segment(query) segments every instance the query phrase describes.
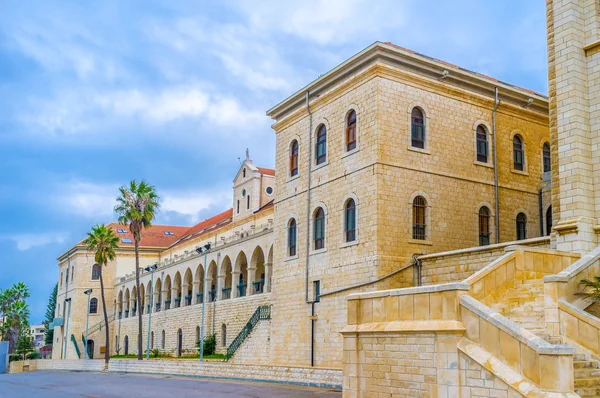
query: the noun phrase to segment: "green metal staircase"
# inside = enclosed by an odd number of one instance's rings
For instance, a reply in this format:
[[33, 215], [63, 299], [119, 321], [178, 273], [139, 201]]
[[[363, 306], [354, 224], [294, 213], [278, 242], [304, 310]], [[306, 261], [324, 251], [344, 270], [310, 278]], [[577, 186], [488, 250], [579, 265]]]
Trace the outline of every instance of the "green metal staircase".
[[226, 359], [228, 360], [232, 358], [235, 353], [250, 334], [256, 325], [260, 320], [271, 320], [271, 306], [259, 306], [246, 324], [230, 345], [227, 350]]
[[75, 337], [73, 333], [71, 336], [71, 340], [73, 343], [77, 354], [79, 359], [81, 359], [81, 353], [79, 348]]

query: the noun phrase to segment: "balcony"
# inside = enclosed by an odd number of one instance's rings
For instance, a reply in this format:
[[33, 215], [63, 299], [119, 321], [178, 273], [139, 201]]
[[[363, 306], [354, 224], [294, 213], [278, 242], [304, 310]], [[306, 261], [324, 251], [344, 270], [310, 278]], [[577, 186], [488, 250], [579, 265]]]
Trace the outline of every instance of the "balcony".
[[49, 326], [51, 329], [55, 327], [60, 327], [64, 325], [64, 318], [54, 318], [52, 322], [51, 322]]

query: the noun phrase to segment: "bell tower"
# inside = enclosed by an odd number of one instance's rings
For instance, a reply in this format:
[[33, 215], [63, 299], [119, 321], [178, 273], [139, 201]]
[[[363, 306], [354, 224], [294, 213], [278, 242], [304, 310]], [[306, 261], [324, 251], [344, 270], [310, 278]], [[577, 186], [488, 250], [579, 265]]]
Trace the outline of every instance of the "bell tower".
[[588, 252], [598, 245], [600, 206], [600, 21], [600, 0], [547, 0], [547, 28], [549, 75], [551, 157], [552, 171], [553, 245], [562, 250]]

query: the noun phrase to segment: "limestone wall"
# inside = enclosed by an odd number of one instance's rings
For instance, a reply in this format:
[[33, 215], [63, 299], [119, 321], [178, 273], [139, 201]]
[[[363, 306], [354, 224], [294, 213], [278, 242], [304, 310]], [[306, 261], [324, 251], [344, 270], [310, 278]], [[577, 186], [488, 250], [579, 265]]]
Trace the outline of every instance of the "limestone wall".
[[271, 325], [271, 321], [267, 320], [260, 320], [251, 333], [229, 361], [230, 363], [239, 364], [248, 364], [267, 365], [271, 364], [272, 360], [270, 356]]

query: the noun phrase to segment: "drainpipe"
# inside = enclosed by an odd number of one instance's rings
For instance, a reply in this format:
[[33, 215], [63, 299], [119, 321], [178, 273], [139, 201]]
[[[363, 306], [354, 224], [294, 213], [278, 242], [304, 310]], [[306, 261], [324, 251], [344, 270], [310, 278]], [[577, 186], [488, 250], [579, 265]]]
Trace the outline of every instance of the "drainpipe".
[[498, 87], [495, 87], [495, 101], [493, 110], [492, 114], [493, 124], [493, 132], [494, 144], [493, 148], [494, 168], [494, 181], [495, 203], [495, 213], [496, 217], [495, 234], [495, 242], [500, 244], [500, 230], [499, 195], [499, 185], [498, 168], [497, 145], [496, 112], [500, 103], [499, 96]]
[[312, 148], [312, 116], [309, 103], [309, 92], [307, 89], [306, 94], [306, 108], [308, 116], [308, 161], [307, 184], [306, 216], [306, 237], [305, 244], [306, 242], [305, 265], [305, 302], [310, 304], [308, 289], [309, 291], [309, 259], [310, 247], [309, 230], [310, 224], [311, 182]]
[[305, 242], [306, 246], [305, 258], [305, 302], [311, 304], [311, 367], [314, 366], [314, 342], [315, 318], [314, 301], [309, 300], [309, 265], [310, 243], [309, 234], [310, 222], [311, 190], [312, 148], [312, 115], [310, 110], [309, 97], [310, 93], [307, 89], [306, 94], [306, 108], [308, 116], [308, 162], [307, 183], [306, 218], [306, 238]]
[[543, 199], [542, 188], [540, 188], [538, 192], [538, 204], [539, 210], [540, 230], [540, 236], [544, 236], [544, 224], [543, 219], [544, 221], [543, 204]]

